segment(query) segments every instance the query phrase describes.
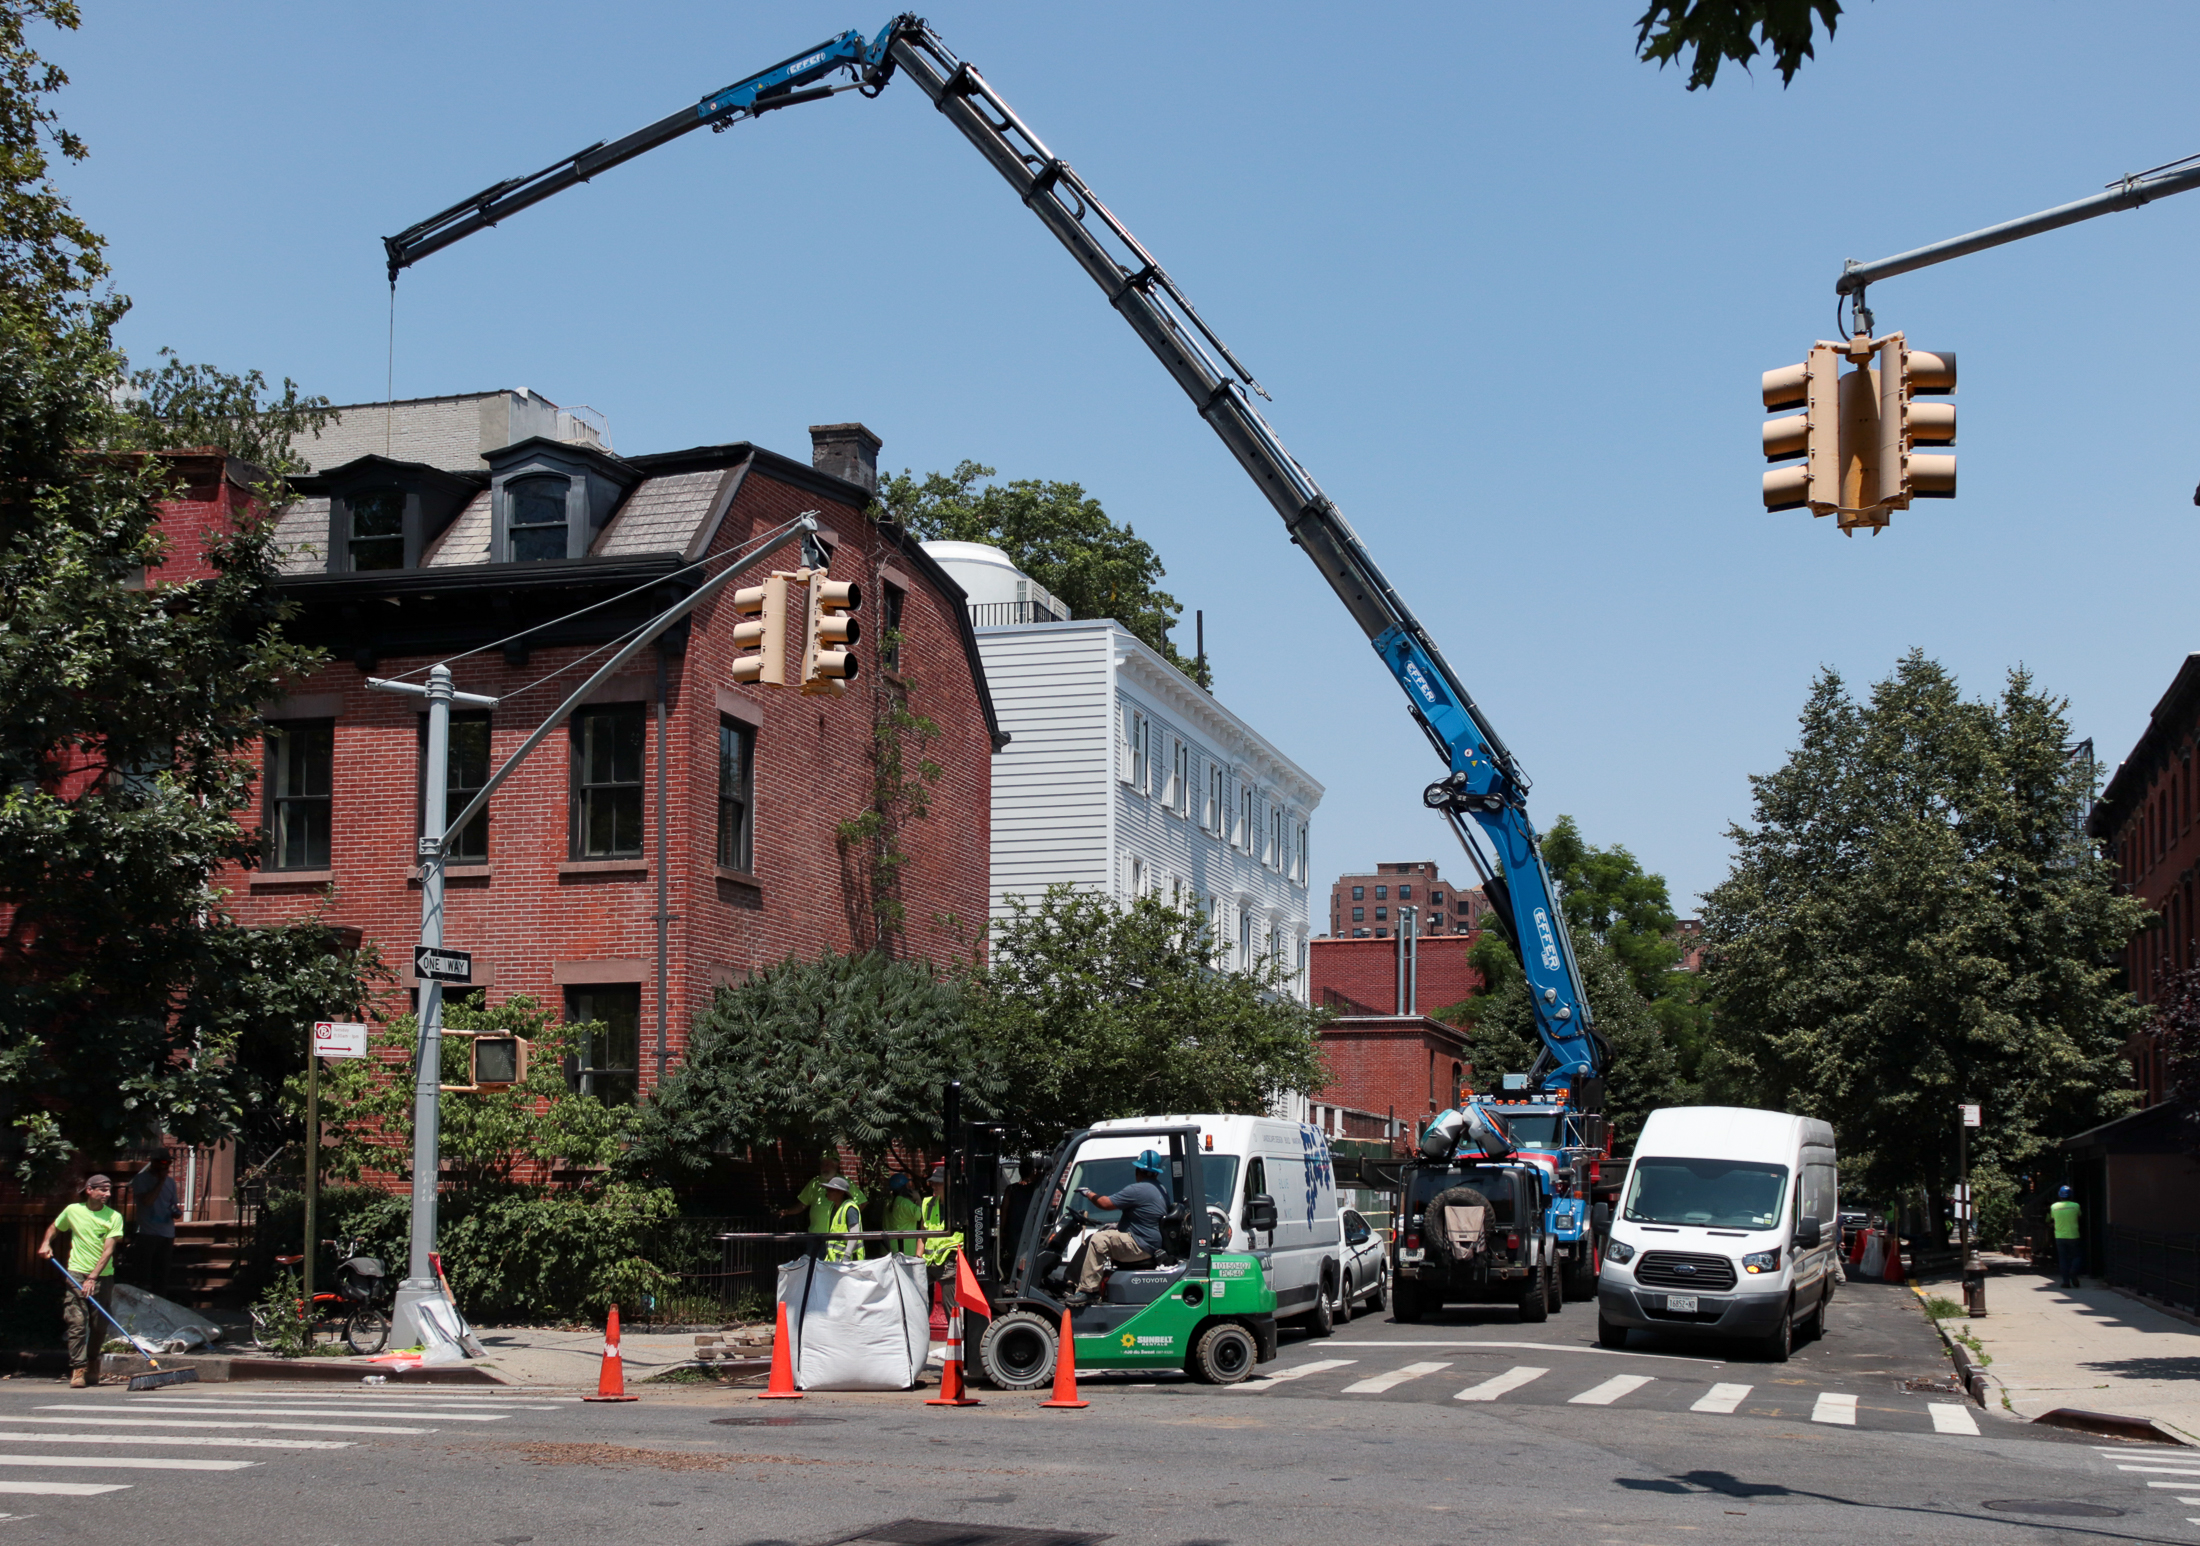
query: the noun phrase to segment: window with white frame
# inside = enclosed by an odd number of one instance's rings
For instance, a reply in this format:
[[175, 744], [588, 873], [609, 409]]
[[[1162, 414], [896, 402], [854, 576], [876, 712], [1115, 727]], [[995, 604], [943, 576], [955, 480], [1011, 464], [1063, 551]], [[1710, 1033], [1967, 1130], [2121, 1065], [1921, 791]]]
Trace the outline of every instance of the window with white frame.
[[1219, 896], [1211, 894], [1206, 899], [1206, 918], [1210, 947], [1214, 964], [1219, 967], [1224, 964], [1226, 945], [1222, 901]]
[[1202, 824], [1209, 832], [1219, 836], [1222, 830], [1225, 806], [1224, 773], [1220, 763], [1214, 763], [1209, 765], [1206, 798]]
[[1134, 856], [1129, 861], [1129, 871], [1128, 886], [1130, 899], [1135, 900], [1144, 893], [1146, 882], [1146, 867], [1143, 859]]
[[1188, 816], [1191, 767], [1190, 748], [1179, 738], [1173, 741], [1173, 760], [1169, 803], [1179, 817]]
[[1128, 711], [1130, 783], [1140, 793], [1148, 792], [1149, 764], [1148, 753], [1149, 723], [1144, 713]]
[[1250, 971], [1252, 967], [1254, 920], [1251, 909], [1240, 906], [1239, 915], [1238, 970]]
[[1271, 805], [1269, 812], [1269, 821], [1266, 841], [1263, 854], [1263, 864], [1280, 871], [1284, 866], [1284, 854], [1283, 835], [1284, 813], [1281, 807]]

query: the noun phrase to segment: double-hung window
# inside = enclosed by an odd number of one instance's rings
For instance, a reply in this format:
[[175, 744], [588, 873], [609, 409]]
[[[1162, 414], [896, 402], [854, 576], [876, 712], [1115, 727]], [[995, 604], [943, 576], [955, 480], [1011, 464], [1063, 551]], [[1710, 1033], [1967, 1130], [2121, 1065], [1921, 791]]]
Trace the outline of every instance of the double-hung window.
[[717, 864], [725, 868], [749, 872], [753, 867], [753, 806], [755, 730], [728, 720], [721, 720], [719, 731], [718, 820]]
[[1217, 836], [1221, 835], [1225, 808], [1224, 777], [1220, 764], [1210, 764], [1203, 824], [1207, 830]]
[[333, 728], [332, 719], [270, 723], [265, 734], [265, 824], [267, 832], [266, 868], [273, 870], [325, 870], [331, 865]]
[[349, 568], [354, 572], [396, 570], [404, 568], [404, 490], [394, 487], [380, 487], [354, 493], [343, 501], [349, 513], [348, 550]]
[[[450, 716], [447, 758], [447, 785], [446, 822], [456, 817], [488, 781], [491, 770], [490, 716], [486, 713], [454, 713]], [[482, 863], [488, 860], [489, 813], [485, 807], [458, 833], [446, 833], [444, 848], [451, 863]], [[427, 716], [420, 717], [419, 754], [417, 759], [420, 831], [425, 831], [427, 759]]]
[[1173, 767], [1171, 784], [1170, 803], [1178, 816], [1187, 816], [1189, 808], [1189, 789], [1191, 764], [1189, 747], [1181, 740], [1173, 740]]
[[1306, 824], [1302, 822], [1296, 828], [1296, 867], [1294, 877], [1302, 886], [1309, 880], [1308, 831]]
[[640, 988], [638, 984], [571, 986], [565, 990], [566, 1023], [589, 1026], [576, 1047], [580, 1092], [610, 1105], [633, 1105], [637, 1099], [640, 1052]]
[[1257, 838], [1255, 826], [1255, 800], [1254, 791], [1250, 784], [1240, 786], [1240, 818], [1236, 845], [1249, 855], [1253, 852]]
[[572, 718], [571, 857], [577, 860], [643, 857], [643, 777], [645, 722], [643, 705], [634, 704], [579, 710]]
[[1143, 794], [1149, 791], [1149, 759], [1148, 754], [1149, 722], [1143, 713], [1131, 711], [1128, 716], [1129, 731], [1130, 783], [1135, 790]]
[[515, 479], [506, 486], [508, 546], [512, 562], [564, 559], [568, 556], [568, 480], [561, 476], [541, 475]]

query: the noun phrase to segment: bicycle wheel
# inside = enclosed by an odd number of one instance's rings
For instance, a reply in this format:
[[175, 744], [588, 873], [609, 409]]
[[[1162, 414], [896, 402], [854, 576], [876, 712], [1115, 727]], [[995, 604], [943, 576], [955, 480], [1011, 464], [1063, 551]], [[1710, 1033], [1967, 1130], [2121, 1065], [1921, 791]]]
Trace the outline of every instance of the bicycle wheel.
[[380, 1308], [370, 1304], [357, 1307], [345, 1323], [345, 1340], [355, 1354], [370, 1355], [379, 1353], [385, 1348], [390, 1328], [388, 1317]]

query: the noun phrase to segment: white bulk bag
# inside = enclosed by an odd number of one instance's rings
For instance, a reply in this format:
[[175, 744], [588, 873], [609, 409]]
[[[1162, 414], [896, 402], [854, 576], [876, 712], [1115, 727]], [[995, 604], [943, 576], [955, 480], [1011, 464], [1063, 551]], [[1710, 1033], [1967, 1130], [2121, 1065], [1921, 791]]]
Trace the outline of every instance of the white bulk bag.
[[797, 1387], [806, 1390], [903, 1390], [915, 1386], [929, 1351], [930, 1330], [928, 1282], [922, 1258], [896, 1253], [860, 1262], [827, 1262], [805, 1258], [779, 1267], [778, 1301], [786, 1307], [790, 1361]]

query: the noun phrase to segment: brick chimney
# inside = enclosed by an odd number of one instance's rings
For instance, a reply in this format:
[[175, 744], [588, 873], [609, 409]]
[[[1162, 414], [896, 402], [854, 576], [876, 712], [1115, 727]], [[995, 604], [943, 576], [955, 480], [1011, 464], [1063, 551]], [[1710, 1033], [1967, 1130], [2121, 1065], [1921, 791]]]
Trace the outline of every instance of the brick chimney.
[[813, 468], [844, 479], [875, 493], [878, 485], [877, 456], [882, 444], [881, 439], [859, 422], [810, 426], [813, 448]]

